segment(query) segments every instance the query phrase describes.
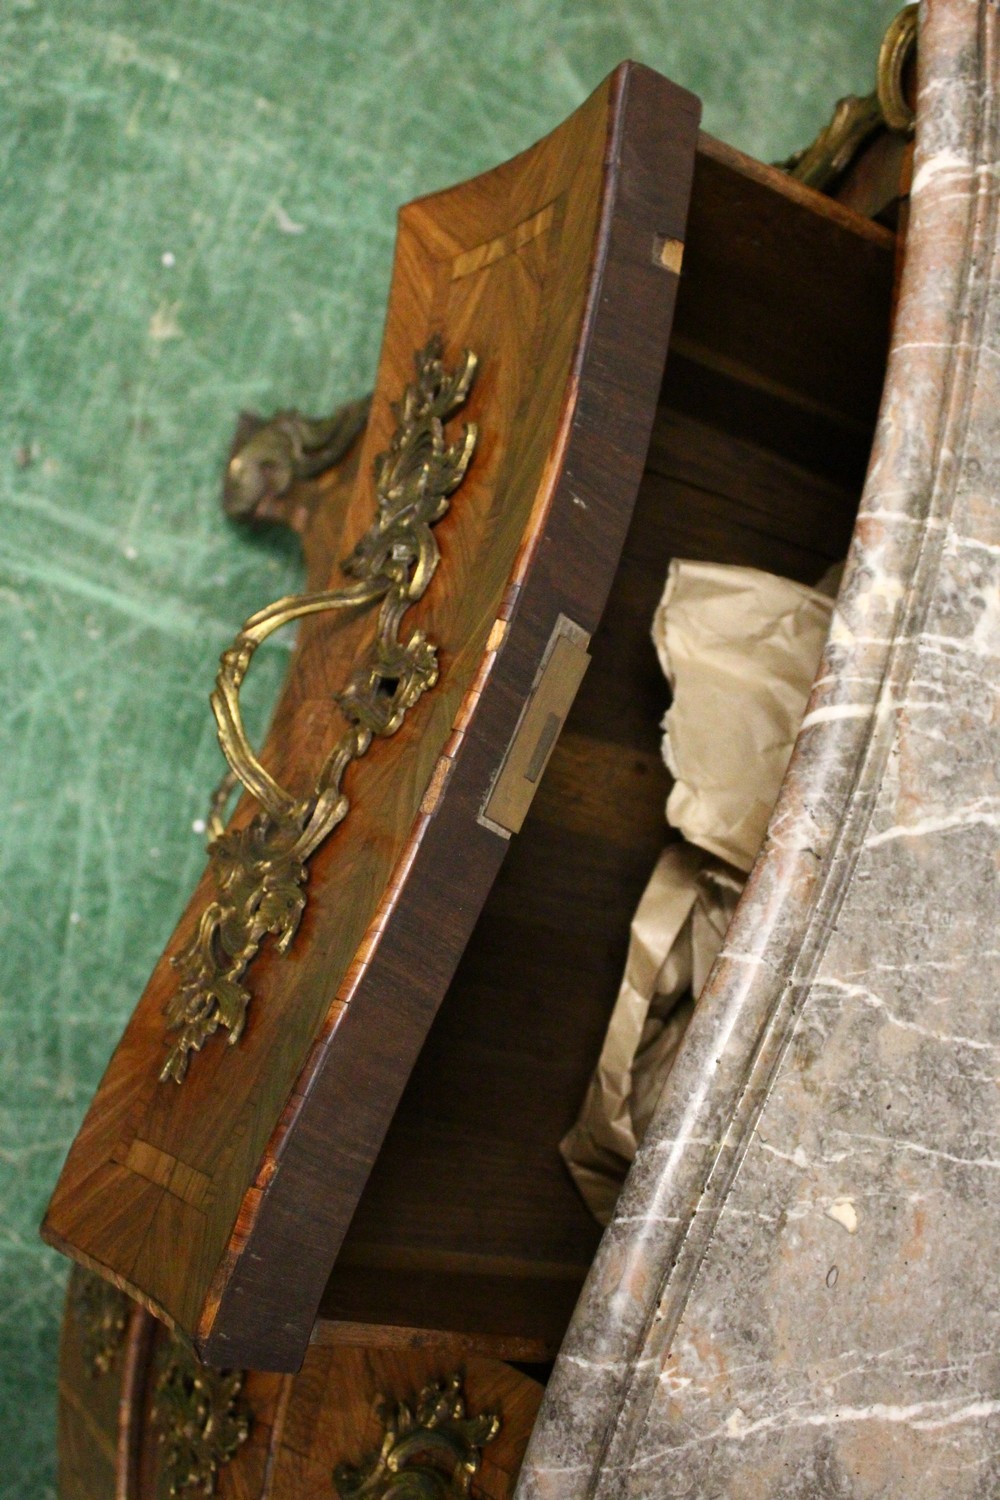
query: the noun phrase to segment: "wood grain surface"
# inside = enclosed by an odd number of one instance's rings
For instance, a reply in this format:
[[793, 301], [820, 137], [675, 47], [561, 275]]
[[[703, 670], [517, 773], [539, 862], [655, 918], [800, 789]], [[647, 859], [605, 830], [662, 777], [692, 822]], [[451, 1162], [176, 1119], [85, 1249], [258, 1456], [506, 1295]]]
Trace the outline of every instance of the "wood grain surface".
[[[346, 506], [336, 476], [321, 499], [325, 543], [341, 552], [365, 530], [372, 511], [371, 464], [394, 430], [391, 403], [411, 377], [413, 352], [439, 330], [451, 360], [467, 345], [480, 356], [480, 375], [464, 415], [481, 425], [474, 467], [438, 531], [443, 565], [413, 618], [440, 647], [441, 679], [392, 741], [378, 742], [350, 774], [354, 812], [311, 863], [308, 910], [290, 956], [264, 950], [252, 969], [255, 998], [240, 1047], [210, 1042], [180, 1089], [156, 1082], [164, 1050], [162, 1009], [175, 981], [169, 958], [187, 941], [212, 889], [204, 879], [141, 1000], [68, 1158], [43, 1229], [49, 1241], [114, 1279], [164, 1319], [183, 1328], [212, 1363], [289, 1370], [301, 1361], [322, 1289], [410, 1070], [508, 844], [476, 819], [560, 613], [592, 633], [610, 587], [641, 472], [664, 359], [677, 276], [658, 258], [663, 239], [683, 239], [698, 112], [695, 100], [646, 69], [624, 64], [563, 127], [503, 168], [403, 210], [376, 399]], [[331, 623], [321, 618], [304, 628], [263, 758], [272, 774], [291, 786], [307, 786], [336, 730], [335, 693], [372, 629], [371, 619]], [[420, 805], [443, 755], [433, 809]]]
[[[309, 1351], [301, 1371], [295, 1376], [248, 1372], [242, 1381], [241, 1398], [250, 1412], [249, 1436], [215, 1474], [214, 1493], [221, 1500], [338, 1500], [334, 1472], [342, 1464], [357, 1468], [379, 1451], [385, 1430], [379, 1403], [415, 1405], [422, 1388], [460, 1374], [467, 1415], [489, 1412], [500, 1417], [500, 1432], [482, 1451], [482, 1461], [471, 1492], [475, 1500], [509, 1500], [542, 1396], [543, 1386], [530, 1375], [498, 1361], [459, 1353], [439, 1344], [429, 1349], [315, 1348]], [[81, 1328], [68, 1299], [60, 1353], [59, 1490], [61, 1500], [168, 1500], [169, 1478], [164, 1465], [163, 1424], [151, 1418], [157, 1377], [171, 1334], [142, 1308], [134, 1307], [118, 1354], [107, 1372], [94, 1375], [85, 1358]]]
[[337, 1493], [331, 1483], [333, 1471], [341, 1463], [356, 1467], [379, 1450], [385, 1430], [377, 1409], [380, 1399], [414, 1405], [422, 1387], [460, 1372], [467, 1413], [472, 1417], [488, 1411], [500, 1416], [500, 1433], [483, 1449], [481, 1466], [471, 1485], [473, 1500], [510, 1500], [544, 1388], [524, 1373], [496, 1361], [472, 1357], [460, 1363], [437, 1350], [403, 1351], [339, 1348], [310, 1350], [300, 1375], [292, 1378], [288, 1406], [278, 1438], [267, 1500], [333, 1500]]
[[67, 1500], [134, 1500], [138, 1461], [144, 1443], [143, 1426], [147, 1397], [147, 1380], [157, 1324], [145, 1311], [135, 1305], [128, 1314], [120, 1341], [111, 1347], [107, 1367], [98, 1370], [93, 1363], [76, 1304], [77, 1279], [89, 1274], [75, 1268], [70, 1278], [65, 1299], [60, 1343], [58, 1388], [59, 1396], [57, 1441], [59, 1493]]

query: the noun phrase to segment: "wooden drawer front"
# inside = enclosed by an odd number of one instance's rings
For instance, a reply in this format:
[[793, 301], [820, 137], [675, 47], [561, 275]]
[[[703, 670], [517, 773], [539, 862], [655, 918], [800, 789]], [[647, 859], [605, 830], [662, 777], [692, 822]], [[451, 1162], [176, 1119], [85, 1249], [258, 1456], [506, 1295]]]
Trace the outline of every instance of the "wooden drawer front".
[[86, 1273], [75, 1271], [67, 1300], [60, 1362], [59, 1491], [62, 1500], [165, 1500], [213, 1494], [220, 1500], [347, 1500], [360, 1493], [374, 1500], [422, 1480], [428, 1494], [470, 1494], [478, 1500], [509, 1500], [541, 1400], [542, 1386], [528, 1376], [496, 1360], [472, 1357], [457, 1367], [453, 1356], [440, 1350], [312, 1349], [299, 1375], [215, 1372], [200, 1366], [189, 1349], [143, 1311]]
[[[438, 574], [406, 619], [437, 645], [440, 676], [391, 738], [377, 739], [346, 775], [352, 811], [309, 862], [307, 906], [293, 947], [283, 956], [269, 939], [253, 961], [253, 997], [238, 1045], [227, 1046], [221, 1031], [192, 1056], [183, 1084], [159, 1081], [168, 1047], [163, 1010], [177, 989], [176, 959], [217, 893], [207, 872], [138, 1005], [65, 1166], [44, 1229], [49, 1241], [111, 1278], [188, 1334], [211, 1363], [288, 1371], [301, 1363], [320, 1295], [405, 1082], [526, 804], [520, 795], [486, 804], [545, 661], [582, 649], [598, 623], [617, 563], [642, 470], [667, 345], [694, 157], [698, 103], [647, 69], [625, 63], [561, 129], [512, 162], [463, 186], [403, 209], [385, 339], [370, 424], [354, 460], [310, 493], [318, 523], [309, 560], [311, 582], [321, 588], [338, 579], [334, 564], [372, 524], [374, 459], [390, 445], [416, 352], [438, 334], [449, 369], [471, 348], [479, 359], [475, 385], [447, 435], [474, 421], [479, 433], [471, 468], [434, 534], [442, 556]], [[262, 761], [276, 781], [300, 794], [343, 729], [334, 697], [374, 634], [371, 614], [306, 619]], [[542, 722], [543, 746], [509, 762], [533, 786], [557, 729]], [[245, 828], [256, 807], [245, 797], [231, 826]], [[571, 691], [551, 699], [564, 715]]]

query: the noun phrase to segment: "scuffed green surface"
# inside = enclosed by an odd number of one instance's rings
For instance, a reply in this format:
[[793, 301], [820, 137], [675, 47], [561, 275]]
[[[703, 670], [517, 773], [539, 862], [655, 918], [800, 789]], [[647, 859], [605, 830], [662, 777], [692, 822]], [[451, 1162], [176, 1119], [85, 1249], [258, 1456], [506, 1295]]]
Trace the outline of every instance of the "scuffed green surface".
[[[625, 55], [645, 60], [703, 96], [706, 128], [767, 160], [808, 140], [838, 92], [868, 87], [878, 38], [895, 5], [844, 0], [702, 0], [697, 4], [594, 0], [359, 5], [339, 0], [282, 0], [266, 9], [234, 0], [9, 0], [0, 10], [0, 248], [0, 423], [2, 674], [0, 801], [5, 821], [0, 882], [0, 1413], [5, 1441], [0, 1494], [21, 1500], [53, 1496], [56, 1339], [66, 1264], [38, 1244], [35, 1229], [65, 1150], [112, 1045], [202, 863], [201, 840], [193, 828], [220, 767], [205, 701], [218, 652], [247, 612], [298, 583], [298, 561], [288, 545], [249, 539], [223, 523], [216, 503], [218, 467], [238, 408], [298, 404], [317, 411], [368, 386], [376, 363], [397, 203], [496, 164], [551, 128]], [[254, 668], [261, 705], [282, 675], [279, 648]]]

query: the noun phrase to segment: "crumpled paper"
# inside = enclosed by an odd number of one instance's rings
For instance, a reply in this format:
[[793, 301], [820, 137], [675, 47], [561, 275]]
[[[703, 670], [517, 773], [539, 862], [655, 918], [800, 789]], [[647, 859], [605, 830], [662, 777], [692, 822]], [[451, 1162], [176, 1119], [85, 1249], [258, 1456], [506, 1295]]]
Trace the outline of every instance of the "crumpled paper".
[[632, 921], [625, 971], [601, 1054], [576, 1124], [560, 1144], [561, 1153], [585, 1201], [601, 1224], [609, 1223], [622, 1182], [655, 1109], [699, 995], [714, 962], [760, 844], [788, 762], [829, 625], [837, 573], [827, 574], [815, 590], [755, 569], [674, 560], [653, 623], [653, 640], [674, 696], [664, 722], [664, 756], [675, 779], [667, 804], [667, 818], [688, 841], [670, 843], [659, 859]]
[[662, 668], [673, 690], [673, 700], [664, 720], [664, 758], [675, 779], [667, 804], [667, 819], [687, 839], [748, 873], [752, 867], [783, 779], [830, 622], [832, 599], [818, 590], [755, 569], [674, 560], [653, 622], [653, 637]]
[[633, 918], [624, 976], [599, 1060], [577, 1122], [561, 1143], [563, 1157], [585, 1201], [602, 1224], [609, 1222], [622, 1182], [650, 1120], [700, 990], [715, 959], [743, 885], [742, 878], [701, 849], [676, 841], [663, 851]]

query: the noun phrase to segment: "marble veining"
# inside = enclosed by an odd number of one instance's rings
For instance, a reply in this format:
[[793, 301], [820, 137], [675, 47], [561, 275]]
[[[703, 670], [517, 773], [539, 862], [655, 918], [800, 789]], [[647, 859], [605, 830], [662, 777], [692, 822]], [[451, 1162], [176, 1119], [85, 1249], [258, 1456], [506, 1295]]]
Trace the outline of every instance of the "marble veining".
[[806, 717], [764, 847], [587, 1284], [551, 1380], [517, 1491], [520, 1500], [819, 1497], [920, 1499], [1000, 1496], [1000, 1003], [1000, 381], [1000, 273], [996, 237], [998, 170], [998, 8], [994, 0], [924, 0], [918, 135], [907, 265], [876, 441], [840, 597]]

